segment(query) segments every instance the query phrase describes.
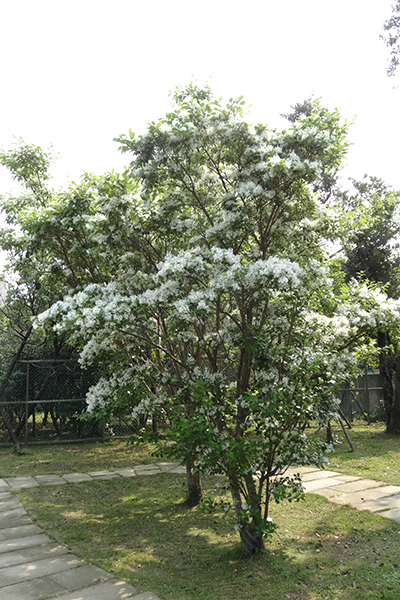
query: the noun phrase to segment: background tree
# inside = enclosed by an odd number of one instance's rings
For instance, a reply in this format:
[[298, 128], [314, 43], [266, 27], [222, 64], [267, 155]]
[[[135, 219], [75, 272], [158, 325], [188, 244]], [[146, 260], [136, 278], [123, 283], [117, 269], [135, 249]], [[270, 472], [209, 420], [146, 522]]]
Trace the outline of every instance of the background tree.
[[392, 17], [383, 23], [384, 34], [380, 37], [390, 49], [390, 61], [387, 70], [388, 76], [393, 76], [396, 72], [399, 64], [400, 48], [400, 0], [396, 0], [395, 4], [392, 8]]
[[[340, 195], [344, 209], [354, 215], [354, 228], [345, 245], [346, 262], [342, 265], [348, 282], [353, 278], [363, 279], [383, 286], [391, 298], [400, 298], [400, 258], [399, 245], [400, 221], [400, 193], [392, 190], [380, 179], [373, 177], [365, 177], [363, 181], [352, 181], [356, 193], [344, 193]], [[388, 432], [400, 432], [400, 352], [397, 333], [383, 328], [376, 333], [379, 349], [379, 367], [383, 390], [383, 395], [386, 417], [386, 427]]]

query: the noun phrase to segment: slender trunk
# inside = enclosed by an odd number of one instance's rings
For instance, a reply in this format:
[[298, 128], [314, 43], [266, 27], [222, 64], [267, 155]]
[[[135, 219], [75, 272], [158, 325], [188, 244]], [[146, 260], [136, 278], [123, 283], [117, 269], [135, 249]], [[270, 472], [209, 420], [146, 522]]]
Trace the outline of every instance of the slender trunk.
[[385, 412], [386, 426], [386, 430], [390, 432], [391, 422], [391, 415], [393, 404], [393, 396], [394, 394], [392, 378], [388, 363], [387, 352], [383, 349], [389, 342], [384, 332], [380, 331], [378, 333], [378, 345], [380, 349], [379, 358], [379, 368]]
[[11, 362], [9, 366], [5, 376], [0, 387], [0, 414], [2, 418], [6, 428], [10, 436], [11, 441], [18, 450], [22, 448], [13, 430], [10, 422], [6, 414], [4, 406], [2, 405], [3, 399], [3, 395], [5, 391], [9, 384], [10, 379], [17, 363], [28, 340], [33, 329], [33, 326], [30, 326], [27, 331], [25, 335], [22, 339], [20, 345]]
[[188, 492], [188, 502], [189, 506], [196, 506], [200, 503], [202, 496], [202, 489], [200, 475], [199, 473], [194, 474], [194, 459], [193, 457], [187, 461], [186, 465], [186, 469]]
[[[257, 519], [255, 519], [250, 523], [245, 522], [242, 516], [242, 500], [240, 491], [237, 482], [230, 478], [230, 489], [238, 526], [240, 533], [242, 550], [245, 555], [249, 557], [260, 551], [265, 550], [264, 540], [262, 534], [257, 531]], [[249, 476], [249, 481], [245, 482], [250, 484], [249, 496], [252, 508], [259, 511], [260, 516], [261, 518], [261, 508], [256, 491], [254, 483], [251, 476]], [[256, 501], [256, 506], [253, 505]]]
[[393, 379], [394, 388], [392, 409], [390, 415], [389, 431], [395, 433], [400, 433], [400, 355], [396, 359], [396, 366]]

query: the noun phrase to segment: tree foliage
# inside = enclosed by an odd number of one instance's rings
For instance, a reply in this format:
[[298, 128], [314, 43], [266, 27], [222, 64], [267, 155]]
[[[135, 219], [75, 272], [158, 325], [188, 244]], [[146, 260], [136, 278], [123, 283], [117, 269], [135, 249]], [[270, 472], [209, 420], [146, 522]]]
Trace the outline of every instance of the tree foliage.
[[[60, 271], [72, 290], [37, 319], [42, 328], [67, 336], [80, 351], [83, 365], [101, 361], [110, 369], [88, 395], [89, 410], [99, 413], [116, 410], [122, 404], [131, 406], [134, 418], [147, 413], [163, 419], [167, 426], [158, 436], [160, 452], [187, 463], [189, 493], [194, 503], [201, 498], [200, 472], [212, 472], [226, 475], [245, 553], [252, 554], [273, 530], [269, 513], [270, 502], [302, 497], [299, 478], [285, 476], [288, 465], [324, 463], [325, 445], [305, 429], [312, 420], [324, 424], [337, 410], [336, 392], [340, 383], [357, 364], [357, 353], [370, 345], [370, 333], [382, 324], [393, 327], [399, 320], [398, 304], [364, 283], [335, 281], [323, 247], [339, 233], [336, 213], [321, 201], [321, 183], [338, 168], [347, 149], [347, 125], [342, 123], [338, 112], [315, 107], [296, 116], [285, 131], [275, 132], [260, 124], [253, 126], [246, 122], [244, 99], [230, 99], [226, 106], [208, 89], [190, 85], [176, 90], [171, 111], [162, 119], [150, 124], [145, 135], [137, 137], [132, 131], [117, 140], [132, 160], [125, 176], [85, 177], [79, 186], [46, 199], [46, 207], [28, 208], [23, 219], [24, 243]], [[76, 189], [81, 188], [87, 205], [71, 204]]]
[[387, 70], [388, 77], [395, 75], [399, 64], [400, 48], [400, 0], [396, 0], [395, 4], [392, 8], [392, 16], [383, 24], [384, 34], [380, 36], [390, 50], [390, 61]]

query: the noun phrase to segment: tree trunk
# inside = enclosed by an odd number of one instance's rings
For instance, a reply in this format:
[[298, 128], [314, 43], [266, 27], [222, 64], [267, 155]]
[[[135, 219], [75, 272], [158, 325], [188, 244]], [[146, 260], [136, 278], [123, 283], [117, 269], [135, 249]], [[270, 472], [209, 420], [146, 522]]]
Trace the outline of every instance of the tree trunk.
[[257, 552], [265, 550], [264, 537], [259, 533], [255, 533], [255, 523], [247, 523], [243, 521], [242, 514], [242, 500], [240, 492], [237, 485], [234, 481], [230, 480], [230, 489], [233, 503], [239, 528], [243, 553], [248, 557], [252, 556]]
[[9, 366], [5, 376], [0, 387], [0, 415], [2, 418], [8, 432], [11, 440], [15, 447], [19, 450], [22, 448], [13, 430], [10, 422], [6, 414], [4, 406], [1, 404], [3, 400], [3, 395], [5, 391], [9, 384], [9, 382], [16, 365], [29, 338], [33, 329], [33, 326], [30, 326], [27, 331], [25, 335], [21, 340], [20, 345], [11, 362]]
[[249, 557], [253, 555], [257, 552], [265, 550], [265, 545], [263, 536], [259, 533], [254, 533], [254, 524], [246, 524], [242, 529], [240, 533], [242, 549], [245, 555]]
[[396, 366], [393, 378], [393, 388], [394, 386], [393, 401], [390, 416], [389, 428], [386, 429], [392, 433], [400, 433], [400, 356], [397, 356], [395, 363]]
[[202, 496], [202, 489], [200, 475], [199, 473], [195, 474], [193, 473], [194, 469], [194, 458], [192, 458], [187, 461], [186, 466], [187, 481], [188, 491], [188, 504], [193, 507], [198, 505], [200, 503]]
[[378, 345], [380, 349], [379, 358], [379, 369], [381, 380], [382, 389], [385, 412], [386, 426], [387, 432], [391, 431], [391, 416], [393, 404], [393, 398], [394, 394], [392, 376], [388, 362], [387, 351], [382, 349], [390, 343], [385, 333], [379, 330], [378, 335]]

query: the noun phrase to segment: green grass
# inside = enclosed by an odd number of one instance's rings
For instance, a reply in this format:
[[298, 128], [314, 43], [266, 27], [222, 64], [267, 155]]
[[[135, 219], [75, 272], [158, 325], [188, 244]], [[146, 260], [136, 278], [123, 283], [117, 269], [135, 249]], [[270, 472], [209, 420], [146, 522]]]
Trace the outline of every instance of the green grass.
[[339, 442], [335, 446], [335, 452], [329, 455], [329, 469], [336, 470], [345, 473], [396, 485], [400, 485], [400, 436], [386, 433], [384, 425], [379, 423], [369, 425], [359, 422], [354, 424], [348, 433], [353, 444], [355, 451], [351, 451], [342, 431], [337, 425], [333, 428], [335, 436]]
[[[128, 581], [139, 590], [151, 590], [165, 600], [222, 600], [234, 598], [238, 600], [332, 600], [336, 599], [363, 600], [398, 600], [400, 596], [400, 524], [371, 513], [329, 503], [325, 498], [308, 494], [304, 503], [273, 505], [271, 515], [280, 528], [267, 545], [267, 553], [246, 560], [241, 553], [239, 536], [233, 531], [233, 515], [208, 515], [185, 505], [186, 486], [184, 476], [165, 474], [22, 490], [19, 494], [29, 512], [51, 537], [67, 546], [79, 556]], [[0, 476], [81, 471], [129, 466], [154, 462], [147, 448], [127, 447], [125, 442], [114, 441], [103, 444], [90, 444], [69, 446], [29, 447], [25, 455], [16, 455], [10, 450], [0, 450]], [[382, 425], [365, 425], [358, 422], [349, 433], [356, 450], [351, 452], [340, 428], [334, 430], [341, 442], [330, 456], [329, 469], [400, 485], [400, 438], [386, 434]], [[215, 489], [217, 478], [204, 478], [206, 489]]]
[[[272, 511], [273, 519], [280, 527], [273, 539], [267, 542], [267, 553], [247, 560], [241, 554], [239, 536], [233, 532], [233, 515], [207, 514], [185, 506], [185, 476], [161, 474], [124, 479], [26, 489], [19, 494], [29, 512], [51, 537], [67, 546], [79, 556], [126, 580], [139, 590], [151, 590], [165, 600], [232, 600], [266, 599], [277, 600], [383, 599], [394, 600], [400, 598], [400, 532], [400, 525], [366, 511], [356, 511], [347, 506], [333, 505], [320, 496], [308, 495], [304, 503], [274, 505]], [[216, 478], [205, 478], [206, 488], [215, 488]]]
[[150, 454], [152, 447], [145, 445], [138, 447], [128, 446], [125, 440], [115, 440], [103, 443], [97, 443], [58, 445], [47, 445], [29, 446], [24, 449], [22, 453], [16, 453], [10, 448], [0, 448], [0, 478], [17, 476], [29, 474], [34, 476], [44, 474], [60, 474], [75, 472], [85, 472], [96, 470], [132, 467], [138, 464], [153, 463], [154, 459]]

